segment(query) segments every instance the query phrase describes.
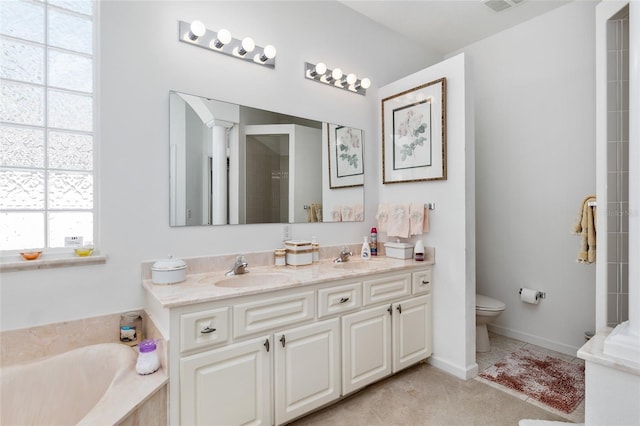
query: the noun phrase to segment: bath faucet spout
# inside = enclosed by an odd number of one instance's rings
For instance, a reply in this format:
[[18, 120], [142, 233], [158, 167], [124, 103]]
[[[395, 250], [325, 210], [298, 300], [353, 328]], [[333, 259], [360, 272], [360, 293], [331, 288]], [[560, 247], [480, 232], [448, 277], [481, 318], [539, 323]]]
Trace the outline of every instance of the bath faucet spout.
[[347, 247], [345, 246], [340, 253], [339, 258], [338, 256], [335, 260], [334, 258], [334, 263], [341, 263], [349, 261], [350, 258], [353, 254], [351, 250]]
[[231, 268], [225, 275], [227, 276], [231, 276], [243, 274], [247, 273], [250, 271], [246, 268], [248, 267], [248, 263], [243, 256], [239, 255], [241, 256], [237, 256], [235, 261]]

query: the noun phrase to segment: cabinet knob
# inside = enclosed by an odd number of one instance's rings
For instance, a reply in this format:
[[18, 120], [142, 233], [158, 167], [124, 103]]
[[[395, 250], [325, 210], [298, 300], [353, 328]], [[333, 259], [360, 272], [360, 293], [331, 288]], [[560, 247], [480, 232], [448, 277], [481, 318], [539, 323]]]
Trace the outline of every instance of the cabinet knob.
[[402, 313], [402, 309], [400, 303], [397, 307], [397, 309], [400, 314]]
[[270, 348], [270, 343], [268, 338], [267, 338], [264, 343], [264, 347], [265, 347], [267, 352], [269, 352]]
[[343, 303], [349, 302], [348, 301], [351, 299], [348, 297], [342, 297], [340, 300], [341, 305]]
[[425, 285], [430, 283], [430, 281], [422, 280], [422, 285]]
[[211, 333], [217, 330], [208, 326], [206, 327], [200, 331], [202, 334], [206, 334]]
[[282, 335], [280, 339], [279, 339], [281, 343], [283, 348], [285, 347], [286, 341], [285, 335]]
[[394, 305], [390, 305], [388, 309], [386, 310], [388, 311], [391, 316], [393, 312], [393, 310], [392, 306]]

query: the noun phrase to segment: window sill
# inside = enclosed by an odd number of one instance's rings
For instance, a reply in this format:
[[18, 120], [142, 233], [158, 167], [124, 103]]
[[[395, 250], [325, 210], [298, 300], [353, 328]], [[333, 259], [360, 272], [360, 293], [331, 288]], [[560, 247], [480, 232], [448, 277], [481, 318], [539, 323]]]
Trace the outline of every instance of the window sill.
[[85, 257], [62, 257], [46, 259], [40, 259], [28, 261], [23, 260], [3, 259], [0, 262], [0, 272], [9, 272], [57, 268], [105, 264], [107, 257], [106, 255], [93, 255]]

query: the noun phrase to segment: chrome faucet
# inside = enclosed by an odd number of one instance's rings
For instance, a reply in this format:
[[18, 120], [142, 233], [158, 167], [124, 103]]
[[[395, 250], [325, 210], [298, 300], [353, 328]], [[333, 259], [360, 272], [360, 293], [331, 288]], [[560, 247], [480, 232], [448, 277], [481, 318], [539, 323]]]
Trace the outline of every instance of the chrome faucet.
[[237, 256], [235, 261], [231, 268], [225, 275], [227, 276], [231, 276], [243, 274], [250, 272], [247, 270], [248, 264], [249, 263], [245, 260], [244, 256], [240, 255], [241, 256]]
[[345, 246], [340, 253], [339, 257], [338, 257], [333, 261], [336, 263], [341, 263], [349, 261], [350, 258], [353, 254], [351, 250], [347, 247]]

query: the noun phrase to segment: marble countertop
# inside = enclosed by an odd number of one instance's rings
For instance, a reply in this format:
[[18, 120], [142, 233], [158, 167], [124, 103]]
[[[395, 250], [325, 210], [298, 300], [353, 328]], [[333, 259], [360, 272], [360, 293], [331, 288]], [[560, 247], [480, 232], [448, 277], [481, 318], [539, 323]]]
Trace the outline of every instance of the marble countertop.
[[[249, 273], [230, 278], [225, 276], [225, 271], [218, 271], [192, 274], [188, 274], [185, 281], [169, 285], [163, 285], [153, 284], [150, 279], [143, 279], [143, 288], [165, 308], [172, 308], [197, 303], [207, 302], [280, 290], [299, 287], [343, 279], [357, 278], [375, 273], [409, 270], [435, 264], [432, 255], [424, 261], [417, 262], [412, 259], [404, 260], [380, 256], [366, 261], [358, 259], [353, 259], [348, 262], [336, 264], [330, 260], [325, 260], [305, 266], [263, 266], [249, 267]], [[215, 284], [223, 280], [232, 285], [231, 280], [253, 279], [260, 275], [266, 277], [276, 275], [270, 282], [263, 283], [259, 286], [231, 287], [222, 287]]]

